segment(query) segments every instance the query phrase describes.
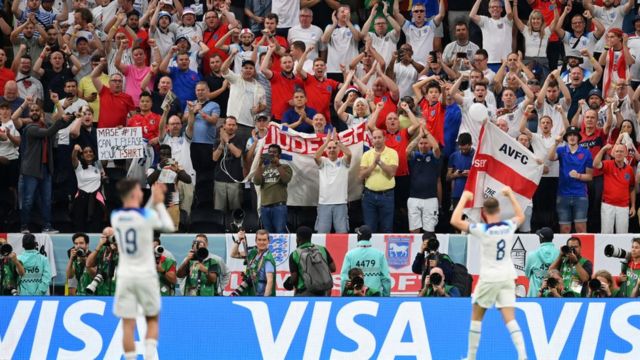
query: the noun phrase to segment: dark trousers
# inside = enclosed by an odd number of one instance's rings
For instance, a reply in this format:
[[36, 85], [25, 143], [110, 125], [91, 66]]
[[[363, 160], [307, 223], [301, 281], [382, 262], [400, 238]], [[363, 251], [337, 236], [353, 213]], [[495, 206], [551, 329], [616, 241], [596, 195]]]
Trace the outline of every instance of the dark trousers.
[[549, 227], [558, 232], [558, 220], [556, 210], [556, 202], [558, 182], [558, 177], [542, 177], [533, 198], [533, 209], [531, 223], [531, 227], [534, 231], [544, 227]]
[[588, 221], [587, 228], [589, 233], [600, 233], [601, 217], [601, 205], [603, 189], [603, 176], [601, 175], [599, 176], [595, 176], [591, 182], [587, 183], [588, 189], [588, 198], [589, 202], [588, 213]]

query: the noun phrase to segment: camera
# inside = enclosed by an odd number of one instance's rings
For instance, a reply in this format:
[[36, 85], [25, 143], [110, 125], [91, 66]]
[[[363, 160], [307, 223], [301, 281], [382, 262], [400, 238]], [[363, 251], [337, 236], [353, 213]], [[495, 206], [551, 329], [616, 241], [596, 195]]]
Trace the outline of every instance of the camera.
[[438, 273], [435, 273], [435, 272], [429, 276], [430, 284], [430, 285], [435, 286], [439, 286], [442, 282], [443, 278], [441, 277], [443, 276]]
[[204, 247], [199, 247], [201, 248], [196, 249], [194, 255], [195, 260], [199, 262], [204, 262], [202, 261], [206, 260], [209, 255], [209, 253], [208, 249]]
[[427, 240], [427, 251], [430, 252], [437, 252], [439, 248], [440, 244], [439, 241], [435, 238], [431, 238]]
[[6, 257], [10, 255], [13, 251], [13, 249], [11, 245], [7, 243], [0, 245], [0, 257]]
[[246, 273], [244, 274], [243, 275], [243, 282], [229, 295], [232, 296], [239, 296], [249, 288], [252, 284], [252, 280], [250, 276], [249, 277]]
[[163, 246], [161, 245], [157, 245], [154, 250], [154, 254], [156, 258], [160, 258], [164, 252], [165, 250]]
[[352, 278], [351, 281], [351, 286], [353, 289], [354, 290], [361, 290], [364, 286], [364, 281], [363, 277], [359, 276]]
[[261, 159], [264, 165], [266, 166], [270, 164], [270, 155], [267, 153], [261, 155]]
[[87, 294], [91, 294], [91, 295], [95, 294], [97, 288], [104, 280], [104, 278], [102, 274], [97, 274], [92, 281], [86, 288], [86, 290]]
[[627, 255], [627, 253], [624, 249], [620, 248], [616, 248], [613, 244], [609, 244], [605, 246], [604, 252], [605, 256], [610, 257], [625, 259], [626, 259]]
[[244, 230], [243, 225], [245, 214], [243, 210], [241, 209], [234, 209], [232, 213], [232, 220], [231, 227], [232, 232], [237, 232], [242, 231]]
[[86, 252], [82, 248], [78, 248], [77, 250], [76, 248], [76, 256], [81, 258], [86, 256]]
[[566, 245], [565, 245], [560, 248], [560, 249], [563, 256], [566, 256], [570, 254], [571, 253], [575, 254], [575, 249]]
[[558, 279], [557, 279], [553, 277], [549, 277], [548, 279], [547, 277], [547, 287], [550, 289], [555, 288], [557, 287], [559, 283]]
[[589, 279], [588, 285], [592, 293], [596, 292], [601, 291], [602, 283], [597, 279], [591, 279], [590, 281]]

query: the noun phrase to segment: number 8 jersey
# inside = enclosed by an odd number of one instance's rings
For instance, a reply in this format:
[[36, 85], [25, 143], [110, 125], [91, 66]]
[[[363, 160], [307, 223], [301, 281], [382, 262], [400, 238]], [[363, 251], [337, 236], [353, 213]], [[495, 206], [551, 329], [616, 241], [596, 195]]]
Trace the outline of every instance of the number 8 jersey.
[[491, 224], [479, 223], [471, 224], [469, 227], [470, 240], [473, 241], [479, 239], [481, 244], [480, 279], [485, 282], [500, 282], [517, 278], [517, 274], [511, 259], [511, 248], [513, 245], [513, 236], [518, 227], [512, 220], [506, 220], [500, 222]]
[[174, 225], [164, 205], [159, 203], [152, 208], [149, 204], [144, 208], [126, 208], [114, 210], [111, 215], [111, 223], [114, 230], [119, 252], [118, 278], [144, 276], [157, 277], [156, 267], [153, 244], [154, 229], [164, 231], [174, 231]]

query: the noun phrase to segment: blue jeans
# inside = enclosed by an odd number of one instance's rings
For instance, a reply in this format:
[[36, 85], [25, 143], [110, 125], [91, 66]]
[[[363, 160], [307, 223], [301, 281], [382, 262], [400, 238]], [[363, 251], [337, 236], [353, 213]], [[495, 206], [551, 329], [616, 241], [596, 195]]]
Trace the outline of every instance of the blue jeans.
[[50, 227], [51, 223], [51, 209], [52, 203], [51, 199], [52, 193], [52, 178], [50, 173], [46, 164], [42, 164], [41, 167], [42, 179], [27, 175], [22, 175], [22, 206], [20, 214], [22, 226], [27, 226], [29, 222], [32, 209], [37, 196], [40, 199], [39, 203], [44, 227]]
[[572, 222], [581, 223], [587, 223], [587, 212], [589, 204], [588, 198], [586, 196], [582, 197], [564, 196], [557, 196], [556, 205], [559, 223], [562, 225], [571, 224]]
[[336, 233], [348, 233], [349, 224], [348, 215], [348, 209], [347, 204], [330, 204], [326, 205], [320, 204], [317, 207], [317, 216], [315, 228], [318, 233], [330, 233], [333, 225]]
[[379, 193], [365, 189], [363, 193], [362, 200], [363, 217], [364, 223], [370, 227], [373, 233], [379, 232], [382, 233], [390, 233], [393, 231], [394, 213], [394, 189]]
[[275, 233], [279, 234], [288, 233], [287, 228], [287, 205], [277, 205], [275, 206], [261, 206], [260, 216], [263, 227], [266, 230], [270, 233]]

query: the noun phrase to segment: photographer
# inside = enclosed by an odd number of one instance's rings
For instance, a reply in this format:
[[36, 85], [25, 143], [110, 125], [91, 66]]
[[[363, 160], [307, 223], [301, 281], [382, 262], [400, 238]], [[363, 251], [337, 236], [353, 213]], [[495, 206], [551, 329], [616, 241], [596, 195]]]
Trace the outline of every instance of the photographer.
[[351, 268], [348, 273], [349, 279], [346, 283], [345, 287], [342, 293], [342, 296], [365, 296], [369, 297], [372, 296], [377, 297], [381, 296], [380, 292], [377, 289], [368, 287], [364, 283], [364, 272], [359, 268]]
[[72, 236], [72, 241], [74, 245], [68, 252], [69, 254], [69, 260], [66, 269], [66, 276], [68, 280], [69, 295], [86, 295], [86, 287], [90, 284], [96, 273], [96, 267], [87, 267], [86, 264], [87, 257], [90, 253], [89, 248], [89, 236], [84, 233], [77, 233]]
[[[237, 233], [238, 239], [234, 243], [231, 250], [231, 258], [244, 259], [246, 263], [246, 268], [243, 281], [239, 286], [232, 294], [232, 296], [244, 295], [249, 296], [275, 296], [276, 292], [276, 283], [275, 279], [276, 263], [274, 258], [269, 249], [269, 244], [270, 240], [268, 231], [261, 229], [256, 232], [255, 240], [256, 246], [247, 250], [246, 234], [242, 230]], [[239, 248], [241, 242], [244, 246], [244, 251], [241, 252]]]
[[208, 249], [208, 239], [198, 237], [193, 242], [191, 250], [183, 262], [178, 269], [177, 276], [181, 278], [186, 277], [184, 296], [215, 296], [220, 295], [218, 287], [218, 281], [220, 270], [220, 266], [216, 260], [212, 257]]
[[162, 296], [171, 296], [175, 295], [175, 286], [177, 282], [176, 267], [176, 261], [170, 253], [162, 246], [159, 238], [154, 238], [153, 245], [157, 271], [160, 284], [160, 291]]
[[25, 272], [24, 268], [18, 259], [16, 254], [8, 243], [6, 238], [0, 236], [0, 295], [17, 295], [17, 292], [19, 277], [23, 276]]
[[371, 241], [372, 233], [371, 228], [367, 225], [362, 225], [357, 230], [357, 247], [348, 251], [344, 258], [341, 271], [341, 291], [344, 291], [349, 277], [348, 273], [352, 268], [357, 267], [361, 268], [364, 273], [364, 278], [366, 286], [379, 290], [381, 295], [386, 297], [390, 296], [392, 283], [387, 260], [384, 253], [372, 246]]
[[192, 182], [191, 176], [172, 158], [172, 148], [168, 145], [164, 144], [160, 145], [159, 154], [160, 161], [156, 168], [149, 168], [147, 176], [147, 182], [151, 185], [158, 181], [167, 185], [167, 195], [165, 199], [165, 205], [171, 217], [176, 229], [178, 229], [180, 218], [180, 198], [178, 188], [178, 182], [189, 184]]
[[548, 270], [551, 265], [559, 255], [559, 251], [553, 243], [554, 234], [552, 229], [548, 227], [544, 227], [535, 232], [539, 237], [540, 245], [537, 249], [527, 254], [524, 272], [529, 281], [529, 289], [527, 295], [529, 297], [536, 297], [546, 276], [548, 275]]
[[453, 262], [448, 255], [440, 253], [438, 251], [440, 244], [435, 233], [431, 232], [425, 232], [422, 237], [423, 240], [420, 252], [416, 256], [412, 265], [412, 272], [416, 274], [421, 274], [422, 278], [421, 282], [424, 288], [425, 279], [428, 277], [432, 268], [439, 267], [444, 273], [447, 284], [451, 285], [451, 281], [453, 278]]
[[552, 270], [559, 270], [562, 275], [564, 286], [568, 291], [572, 291], [576, 297], [584, 297], [587, 293], [587, 283], [593, 271], [593, 266], [591, 261], [581, 256], [581, 242], [579, 238], [575, 237], [570, 237], [567, 241], [565, 246], [562, 246], [559, 255], [549, 269]]
[[588, 284], [588, 288], [587, 297], [592, 298], [603, 298], [622, 297], [624, 296], [616, 285], [610, 272], [606, 270], [600, 270], [593, 274], [592, 278]]
[[623, 261], [622, 273], [619, 278], [621, 285], [621, 290], [624, 295], [628, 297], [637, 297], [640, 284], [640, 238], [633, 238], [630, 252], [625, 255], [626, 263]]
[[575, 297], [575, 294], [571, 291], [566, 291], [560, 271], [556, 270], [549, 270], [546, 277], [542, 281], [539, 289], [537, 293], [537, 297], [553, 297], [557, 298], [566, 297]]
[[461, 295], [459, 289], [452, 285], [445, 284], [446, 278], [442, 269], [438, 267], [432, 267], [429, 274], [425, 279], [423, 289], [419, 292], [419, 296], [424, 297], [460, 297]]
[[91, 282], [86, 289], [87, 294], [102, 296], [113, 296], [115, 293], [116, 282], [115, 273], [119, 258], [117, 244], [114, 237], [109, 235], [113, 233], [113, 228], [108, 227], [103, 230], [100, 240], [95, 250], [88, 255], [86, 266], [90, 268], [96, 267], [96, 274]]
[[21, 295], [47, 295], [48, 288], [51, 283], [51, 274], [50, 265], [48, 259], [37, 250], [38, 245], [34, 234], [25, 234], [22, 240], [22, 244], [24, 251], [17, 258], [24, 268], [24, 272], [19, 281], [19, 288], [18, 293]]
[[289, 268], [291, 276], [286, 281], [285, 288], [290, 287], [295, 290], [295, 296], [328, 296], [333, 286], [333, 279], [331, 274], [336, 271], [336, 266], [328, 250], [323, 246], [318, 245], [311, 243], [313, 230], [306, 226], [300, 226], [296, 233], [296, 238], [297, 248], [289, 257]]

